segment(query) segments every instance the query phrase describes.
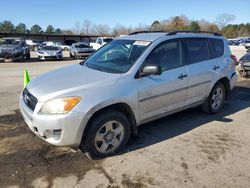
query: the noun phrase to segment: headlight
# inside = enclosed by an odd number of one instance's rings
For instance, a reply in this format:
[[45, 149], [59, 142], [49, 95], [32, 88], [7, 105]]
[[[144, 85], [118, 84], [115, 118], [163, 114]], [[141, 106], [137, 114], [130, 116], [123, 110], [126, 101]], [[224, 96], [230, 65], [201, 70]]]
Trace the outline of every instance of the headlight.
[[45, 54], [41, 51], [38, 51], [38, 54]]
[[43, 106], [41, 110], [42, 113], [47, 114], [63, 114], [67, 113], [73, 109], [73, 107], [74, 107], [79, 103], [82, 98], [80, 97], [69, 97], [65, 98], [62, 98], [50, 100], [46, 102]]

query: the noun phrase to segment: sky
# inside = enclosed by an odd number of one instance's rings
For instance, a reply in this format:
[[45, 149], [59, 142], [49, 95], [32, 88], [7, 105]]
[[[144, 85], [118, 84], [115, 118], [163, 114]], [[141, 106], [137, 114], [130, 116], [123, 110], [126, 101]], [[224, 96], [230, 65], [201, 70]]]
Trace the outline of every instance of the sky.
[[250, 0], [168, 0], [42, 0], [38, 1], [34, 0], [2, 0], [0, 4], [0, 23], [4, 20], [8, 20], [15, 24], [21, 23], [25, 23], [28, 28], [35, 24], [39, 25], [44, 29], [50, 24], [56, 28], [67, 29], [73, 28], [76, 22], [82, 23], [86, 19], [95, 24], [107, 24], [111, 27], [113, 27], [118, 23], [127, 26], [136, 26], [140, 24], [145, 24], [150, 25], [153, 21], [158, 20], [160, 21], [173, 16], [184, 15], [191, 19], [196, 20], [205, 19], [211, 22], [214, 22], [219, 14], [226, 13], [232, 14], [236, 16], [235, 20], [231, 23], [237, 24], [250, 22]]

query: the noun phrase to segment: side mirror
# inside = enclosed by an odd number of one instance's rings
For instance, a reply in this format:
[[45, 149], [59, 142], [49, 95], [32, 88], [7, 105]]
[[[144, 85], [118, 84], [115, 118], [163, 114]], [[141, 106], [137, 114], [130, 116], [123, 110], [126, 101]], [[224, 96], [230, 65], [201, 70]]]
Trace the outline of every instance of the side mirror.
[[141, 72], [141, 76], [154, 75], [161, 75], [162, 71], [160, 66], [153, 65], [149, 65], [144, 67], [143, 68]]

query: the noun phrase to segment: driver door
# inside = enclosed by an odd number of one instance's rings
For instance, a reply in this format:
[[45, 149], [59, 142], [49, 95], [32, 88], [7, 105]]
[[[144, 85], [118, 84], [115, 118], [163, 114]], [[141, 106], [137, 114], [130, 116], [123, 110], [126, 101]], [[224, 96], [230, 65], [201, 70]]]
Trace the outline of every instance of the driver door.
[[169, 40], [162, 43], [155, 47], [146, 59], [142, 67], [149, 65], [156, 65], [161, 66], [162, 70], [162, 75], [151, 75], [139, 78], [138, 81], [138, 91], [140, 114], [140, 119], [142, 123], [148, 120], [153, 119], [185, 106], [186, 100], [187, 84], [187, 70], [183, 60], [182, 49], [182, 45], [181, 40], [177, 39]]

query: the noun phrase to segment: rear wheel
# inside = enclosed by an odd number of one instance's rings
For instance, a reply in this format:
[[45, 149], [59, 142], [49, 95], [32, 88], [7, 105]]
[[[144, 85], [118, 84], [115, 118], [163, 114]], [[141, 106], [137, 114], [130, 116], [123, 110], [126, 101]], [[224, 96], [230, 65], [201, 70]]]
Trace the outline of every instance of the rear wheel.
[[222, 82], [218, 82], [214, 87], [211, 92], [209, 96], [206, 101], [202, 104], [202, 109], [204, 112], [211, 113], [216, 113], [220, 111], [223, 106], [225, 100], [225, 96], [226, 92], [224, 84]]
[[129, 123], [125, 115], [118, 111], [112, 110], [108, 110], [103, 113], [96, 116], [92, 121], [86, 133], [83, 137], [80, 149], [84, 152], [92, 159], [102, 158], [103, 157], [112, 155], [124, 148], [128, 141], [130, 134], [130, 130]]

